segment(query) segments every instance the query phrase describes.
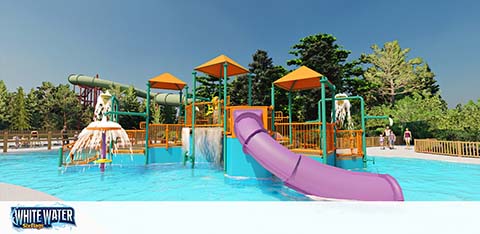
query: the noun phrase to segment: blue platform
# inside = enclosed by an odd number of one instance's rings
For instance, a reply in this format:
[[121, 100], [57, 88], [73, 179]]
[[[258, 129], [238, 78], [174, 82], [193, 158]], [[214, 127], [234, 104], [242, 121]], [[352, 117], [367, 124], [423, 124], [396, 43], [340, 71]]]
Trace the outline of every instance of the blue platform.
[[253, 157], [243, 152], [242, 146], [238, 140], [239, 139], [227, 137], [227, 155], [226, 172], [228, 176], [238, 177], [261, 178], [272, 178], [272, 174], [261, 166]]

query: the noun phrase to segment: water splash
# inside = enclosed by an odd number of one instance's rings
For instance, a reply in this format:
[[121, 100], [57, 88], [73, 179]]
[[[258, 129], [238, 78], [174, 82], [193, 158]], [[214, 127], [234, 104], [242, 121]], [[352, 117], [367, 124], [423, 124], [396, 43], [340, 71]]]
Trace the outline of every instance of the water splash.
[[[195, 141], [196, 157], [200, 157], [205, 159], [207, 161], [212, 163], [216, 165], [221, 165], [222, 157], [222, 146], [223, 128], [195, 128]], [[185, 152], [190, 151], [190, 128], [182, 128], [182, 148]]]
[[[353, 130], [355, 128], [354, 127], [350, 112], [351, 104], [349, 100], [336, 100], [335, 103], [335, 110], [336, 110], [335, 114], [337, 122], [336, 121], [337, 125], [341, 128], [345, 128], [349, 130]], [[335, 94], [335, 98], [345, 98], [349, 96], [343, 93]], [[346, 119], [346, 123], [345, 125], [345, 121]]]

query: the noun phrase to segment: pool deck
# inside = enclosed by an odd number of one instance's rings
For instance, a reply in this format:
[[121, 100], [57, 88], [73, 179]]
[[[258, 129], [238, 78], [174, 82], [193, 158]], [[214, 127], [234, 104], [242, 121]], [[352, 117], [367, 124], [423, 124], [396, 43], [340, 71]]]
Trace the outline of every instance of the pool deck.
[[411, 158], [442, 161], [448, 162], [461, 163], [476, 164], [480, 165], [480, 158], [476, 158], [458, 157], [443, 155], [420, 153], [415, 152], [412, 146], [410, 149], [406, 149], [406, 146], [400, 145], [402, 146], [396, 146], [395, 149], [391, 150], [387, 148], [383, 150], [378, 147], [371, 147], [367, 148], [367, 155], [377, 156], [384, 157], [392, 157]]
[[60, 199], [48, 194], [39, 191], [24, 187], [16, 185], [4, 183], [0, 183], [0, 201], [61, 201]]

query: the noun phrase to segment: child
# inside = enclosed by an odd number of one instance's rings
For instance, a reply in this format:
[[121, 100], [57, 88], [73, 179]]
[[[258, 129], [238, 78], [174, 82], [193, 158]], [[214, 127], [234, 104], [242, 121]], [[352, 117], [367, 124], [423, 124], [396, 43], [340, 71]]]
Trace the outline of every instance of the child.
[[394, 149], [394, 145], [396, 138], [396, 137], [393, 131], [391, 130], [390, 129], [389, 141], [389, 145], [390, 149]]
[[380, 136], [379, 140], [381, 149], [384, 150], [385, 149], [384, 142], [384, 138], [383, 134], [380, 134]]

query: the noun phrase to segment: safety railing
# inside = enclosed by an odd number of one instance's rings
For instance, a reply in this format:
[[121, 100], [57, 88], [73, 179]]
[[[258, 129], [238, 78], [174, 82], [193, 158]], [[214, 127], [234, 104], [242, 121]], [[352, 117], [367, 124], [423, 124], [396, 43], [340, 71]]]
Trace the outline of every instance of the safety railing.
[[181, 146], [182, 144], [181, 137], [183, 125], [179, 124], [149, 124], [149, 138], [150, 144], [148, 145], [153, 147], [158, 146], [167, 148], [173, 146]]
[[452, 141], [444, 141], [432, 139], [414, 139], [414, 146], [415, 152], [424, 153], [445, 155], [463, 157], [480, 158], [480, 142], [474, 142]]
[[336, 150], [337, 156], [363, 156], [362, 145], [362, 130], [337, 130], [337, 145]]
[[[275, 123], [275, 128], [276, 132], [274, 138], [281, 144], [294, 151], [317, 154], [321, 154], [322, 152], [320, 131], [322, 123], [320, 122], [311, 122], [307, 123], [291, 123], [292, 133], [290, 137], [290, 123]], [[327, 153], [333, 152], [334, 148], [334, 124], [327, 123], [327, 130], [326, 134], [327, 140]]]
[[42, 147], [46, 147], [50, 150], [54, 146], [61, 146], [63, 141], [72, 142], [75, 138], [75, 134], [78, 134], [78, 131], [72, 131], [74, 130], [66, 132], [66, 139], [63, 139], [64, 135], [59, 131], [52, 132], [50, 131], [2, 131], [0, 134], [0, 142], [3, 143], [3, 152], [8, 152], [9, 149], [32, 148]]
[[[195, 126], [209, 126], [214, 125], [217, 127], [223, 126], [223, 112], [224, 108], [223, 104], [223, 100], [215, 102], [195, 102]], [[187, 118], [185, 124], [188, 126], [192, 124], [192, 118], [191, 120], [192, 112], [192, 108], [193, 104], [189, 104], [185, 108]], [[227, 104], [229, 102], [227, 99]], [[227, 109], [228, 111], [228, 106]]]

